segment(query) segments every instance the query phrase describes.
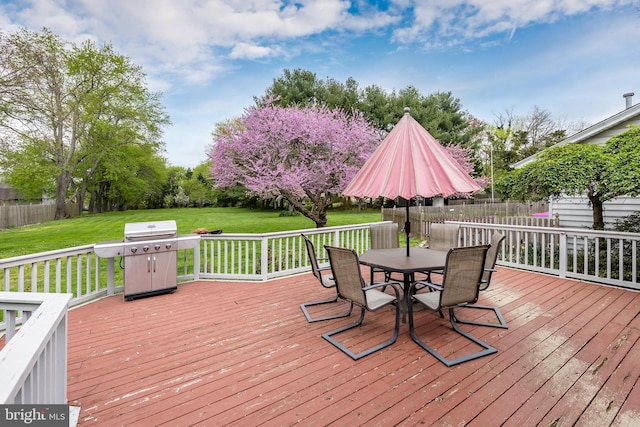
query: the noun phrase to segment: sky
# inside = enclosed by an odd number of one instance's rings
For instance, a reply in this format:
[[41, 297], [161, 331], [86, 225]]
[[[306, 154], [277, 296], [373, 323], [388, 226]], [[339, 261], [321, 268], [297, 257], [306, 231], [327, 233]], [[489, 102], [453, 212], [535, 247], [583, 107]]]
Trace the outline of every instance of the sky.
[[626, 108], [623, 94], [634, 91], [633, 105], [640, 101], [640, 0], [355, 0], [14, 0], [0, 0], [0, 31], [11, 32], [23, 27], [36, 31], [46, 27], [66, 41], [77, 43], [90, 39], [99, 44], [108, 43], [144, 70], [150, 90], [162, 92], [162, 101], [173, 123], [164, 132], [168, 164], [192, 168], [206, 160], [216, 123], [241, 116], [287, 68], [313, 71], [319, 79], [332, 79], [343, 82], [352, 76], [362, 88], [374, 84], [389, 92], [413, 85], [425, 96], [442, 90], [459, 99], [463, 110], [490, 124], [507, 111], [522, 117], [537, 108], [550, 112], [554, 119], [567, 123], [594, 124]]

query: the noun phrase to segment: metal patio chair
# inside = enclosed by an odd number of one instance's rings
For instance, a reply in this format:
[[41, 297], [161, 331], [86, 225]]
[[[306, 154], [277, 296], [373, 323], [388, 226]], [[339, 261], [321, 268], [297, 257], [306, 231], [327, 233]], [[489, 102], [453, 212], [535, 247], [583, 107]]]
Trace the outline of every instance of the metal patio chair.
[[[460, 226], [456, 224], [436, 223], [432, 223], [430, 227], [428, 243], [428, 248], [433, 250], [446, 251], [458, 246], [459, 242], [459, 232]], [[430, 282], [432, 274], [442, 275], [442, 270], [432, 270], [426, 273], [426, 282]], [[420, 281], [415, 289], [419, 290], [423, 288]]]
[[[399, 248], [399, 243], [398, 224], [394, 223], [384, 223], [380, 224], [370, 224], [370, 249], [384, 249]], [[371, 267], [371, 282], [374, 282], [374, 273], [378, 271], [385, 271], [378, 269]], [[391, 273], [385, 272], [385, 282], [391, 281]]]
[[[312, 241], [306, 236], [302, 234], [306, 247], [313, 274], [324, 288], [332, 289], [336, 289], [336, 284], [333, 278], [327, 274], [322, 274], [323, 271], [329, 271], [331, 267], [320, 268], [314, 245]], [[307, 308], [313, 306], [335, 303], [338, 301], [338, 295], [336, 291], [336, 295], [331, 299], [310, 302], [301, 304], [300, 307], [304, 315], [309, 323], [347, 317], [351, 314], [353, 308], [353, 304], [351, 304], [347, 313], [342, 313], [315, 318], [312, 317]]]
[[382, 223], [378, 224], [370, 224], [370, 249], [377, 249], [398, 248], [399, 246], [398, 224], [394, 223]]
[[[484, 291], [489, 287], [492, 275], [495, 271], [495, 267], [500, 246], [505, 237], [504, 235], [498, 232], [494, 232], [491, 239], [491, 245], [487, 253], [482, 280], [479, 290]], [[490, 310], [494, 312], [499, 323], [480, 322], [466, 320], [458, 318], [458, 323], [492, 327], [507, 329], [509, 328], [499, 308], [492, 306], [487, 306], [472, 304], [466, 306], [469, 308], [473, 308], [477, 309]]]
[[[398, 304], [401, 300], [395, 282], [387, 282], [367, 285], [362, 277], [359, 260], [355, 251], [348, 249], [329, 246], [324, 246], [328, 253], [332, 272], [336, 285], [339, 298], [361, 307], [361, 313], [359, 319], [354, 323], [323, 334], [322, 337], [353, 359], [357, 360], [394, 343], [398, 337], [400, 320], [400, 308]], [[390, 339], [382, 343], [357, 353], [353, 352], [336, 340], [334, 336], [359, 326], [364, 322], [365, 311], [375, 311], [392, 304], [396, 305], [394, 330]], [[385, 286], [391, 287], [396, 295], [390, 295], [377, 289]]]
[[430, 227], [428, 246], [431, 249], [436, 250], [447, 251], [450, 249], [458, 246], [458, 239], [460, 226], [456, 224], [436, 223], [432, 223]]
[[[454, 248], [449, 250], [443, 275], [442, 285], [431, 284], [432, 292], [418, 293], [410, 292], [408, 307], [410, 335], [416, 343], [448, 367], [498, 352], [495, 348], [459, 328], [457, 324], [458, 322], [454, 309], [458, 307], [464, 307], [477, 301], [483, 274], [488, 245]], [[416, 302], [440, 313], [442, 309], [448, 309], [450, 320], [453, 330], [483, 348], [483, 350], [472, 354], [452, 359], [448, 359], [418, 337], [414, 324], [414, 310], [413, 306]], [[413, 283], [412, 288], [417, 284]]]

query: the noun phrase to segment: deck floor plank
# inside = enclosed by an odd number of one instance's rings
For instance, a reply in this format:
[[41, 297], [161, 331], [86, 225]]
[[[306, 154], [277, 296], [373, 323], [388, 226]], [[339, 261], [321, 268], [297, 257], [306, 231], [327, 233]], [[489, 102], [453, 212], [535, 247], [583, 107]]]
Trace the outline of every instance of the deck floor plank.
[[[248, 425], [282, 426], [291, 425], [478, 425], [547, 425], [555, 421], [567, 425], [627, 425], [640, 414], [640, 364], [640, 293], [507, 268], [498, 268], [489, 290], [481, 294], [479, 304], [499, 306], [509, 325], [509, 330], [468, 325], [461, 326], [498, 349], [498, 353], [448, 369], [411, 341], [407, 324], [402, 324], [396, 344], [355, 362], [321, 337], [323, 333], [355, 321], [360, 314], [357, 306], [349, 318], [307, 324], [298, 304], [332, 297], [332, 291], [321, 288], [310, 273], [261, 283], [214, 281], [183, 283], [175, 293], [125, 302], [121, 295], [105, 298], [70, 310], [68, 326], [68, 396], [71, 404], [81, 406], [80, 425], [191, 426]], [[446, 313], [444, 320], [427, 310], [415, 314], [419, 333], [442, 351], [454, 354], [476, 351], [474, 346], [452, 331]], [[350, 348], [359, 350], [385, 340], [391, 334], [395, 313], [389, 308], [366, 314], [364, 325], [339, 337]], [[314, 315], [344, 310], [347, 305], [340, 303], [314, 308]], [[459, 311], [466, 318], [488, 317], [480, 310]]]

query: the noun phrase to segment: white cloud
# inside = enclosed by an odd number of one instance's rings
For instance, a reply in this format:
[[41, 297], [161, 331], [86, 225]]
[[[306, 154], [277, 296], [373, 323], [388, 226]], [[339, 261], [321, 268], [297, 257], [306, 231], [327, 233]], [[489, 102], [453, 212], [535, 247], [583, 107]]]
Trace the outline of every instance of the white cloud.
[[[602, 9], [606, 10], [625, 5], [633, 4], [635, 0], [437, 0], [424, 2], [413, 0], [413, 20], [406, 25], [394, 28], [394, 41], [398, 43], [418, 43], [433, 47], [449, 46], [472, 40], [504, 34], [508, 37], [516, 28], [542, 23], [552, 23], [563, 17], [588, 12], [595, 9]], [[403, 5], [407, 1], [402, 0]]]
[[254, 59], [263, 58], [268, 56], [272, 53], [272, 49], [268, 47], [260, 46], [255, 45], [246, 43], [238, 43], [232, 50], [229, 57], [233, 59]]
[[[186, 0], [32, 0], [15, 2], [13, 20], [36, 30], [46, 25], [66, 40], [77, 41], [89, 38], [94, 40], [111, 41], [118, 50], [124, 51], [151, 74], [168, 73], [190, 84], [200, 84], [224, 74], [231, 66], [227, 61], [238, 59], [258, 60], [276, 56], [288, 58], [314, 45], [305, 39], [324, 33], [364, 32], [382, 29], [394, 29], [393, 41], [401, 45], [417, 44], [429, 48], [458, 45], [469, 40], [484, 39], [499, 35], [507, 39], [517, 28], [540, 22], [552, 22], [562, 15], [580, 13], [596, 8], [608, 8], [630, 3], [635, 0], [434, 0], [427, 2], [412, 0], [397, 0], [381, 8], [364, 1], [326, 0]], [[322, 49], [321, 45], [312, 48]]]
[[[297, 2], [266, 0], [29, 0], [16, 3], [13, 19], [36, 31], [45, 26], [66, 40], [77, 42], [89, 38], [113, 43], [117, 50], [125, 52], [151, 74], [168, 73], [189, 83], [201, 83], [223, 75], [230, 66], [227, 61], [235, 59], [261, 59], [271, 56], [289, 56], [300, 50], [294, 46], [283, 47], [282, 43], [304, 43], [304, 38], [328, 31], [356, 30], [363, 31], [388, 25], [396, 19], [373, 9], [365, 16], [349, 14], [350, 1], [341, 0], [301, 0]], [[168, 81], [159, 86], [168, 86]]]

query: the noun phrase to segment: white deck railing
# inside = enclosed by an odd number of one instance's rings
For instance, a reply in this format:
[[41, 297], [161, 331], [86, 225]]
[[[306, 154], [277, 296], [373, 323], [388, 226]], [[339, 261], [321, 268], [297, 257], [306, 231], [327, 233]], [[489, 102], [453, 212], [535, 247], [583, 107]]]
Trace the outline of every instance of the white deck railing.
[[[0, 260], [0, 275], [5, 292], [0, 292], [0, 309], [4, 310], [0, 331], [6, 330], [7, 338], [12, 338], [2, 351], [0, 361], [0, 404], [19, 399], [45, 399], [46, 403], [57, 403], [50, 399], [67, 395], [59, 384], [43, 392], [37, 390], [41, 381], [37, 375], [47, 375], [46, 383], [65, 382], [66, 374], [66, 306], [79, 304], [92, 299], [122, 291], [122, 268], [116, 268], [116, 258], [101, 259], [95, 256], [92, 245]], [[511, 267], [639, 290], [638, 279], [638, 244], [640, 234], [602, 231], [462, 222], [454, 222], [461, 225], [460, 244], [469, 245], [489, 242], [491, 233], [496, 230], [506, 234], [499, 253], [498, 264]], [[314, 240], [318, 258], [326, 258], [323, 245], [350, 247], [361, 253], [369, 248], [369, 224], [355, 225], [259, 234], [233, 234], [203, 235], [199, 247], [178, 251], [178, 281], [201, 279], [244, 280], [266, 280], [311, 270], [301, 232]], [[53, 307], [63, 313], [57, 321], [27, 313], [49, 312], [49, 307]], [[14, 336], [16, 324], [24, 324]], [[65, 362], [58, 367], [62, 356]]]
[[310, 265], [302, 236], [303, 233], [313, 240], [319, 258], [327, 258], [323, 245], [329, 245], [350, 247], [361, 253], [369, 247], [369, 223], [355, 225], [307, 229], [301, 230], [260, 234], [232, 234], [202, 235], [201, 264], [200, 278], [205, 279], [258, 280], [267, 280], [310, 270]]
[[461, 225], [460, 237], [462, 245], [488, 243], [492, 232], [496, 230], [506, 235], [499, 252], [498, 265], [513, 267], [570, 278], [617, 286], [636, 290], [640, 290], [638, 282], [639, 246], [640, 234], [608, 231], [546, 227], [512, 226], [500, 224], [484, 224], [461, 222], [451, 222]]
[[[493, 229], [507, 234], [498, 258], [499, 265], [507, 266], [634, 289], [638, 289], [638, 249], [640, 234], [563, 228], [463, 222], [453, 222], [461, 225], [461, 244], [485, 243]], [[369, 247], [369, 224], [352, 225], [260, 234], [232, 234], [202, 235], [199, 247], [178, 251], [178, 282], [199, 279], [244, 280], [266, 280], [307, 271], [310, 267], [301, 234], [305, 234], [313, 238], [319, 258], [325, 258], [323, 244], [351, 247], [361, 254]], [[5, 292], [72, 293], [71, 306], [93, 299], [122, 292], [122, 258], [97, 258], [93, 252], [93, 245], [78, 247], [0, 260], [0, 278]], [[4, 329], [5, 323], [0, 321], [0, 330]]]
[[[5, 345], [0, 352], [0, 404], [67, 404], [67, 307], [72, 295], [66, 294], [49, 294], [14, 292], [0, 292], [0, 309], [4, 310], [6, 328]], [[21, 327], [17, 330], [18, 323], [22, 323]]]

